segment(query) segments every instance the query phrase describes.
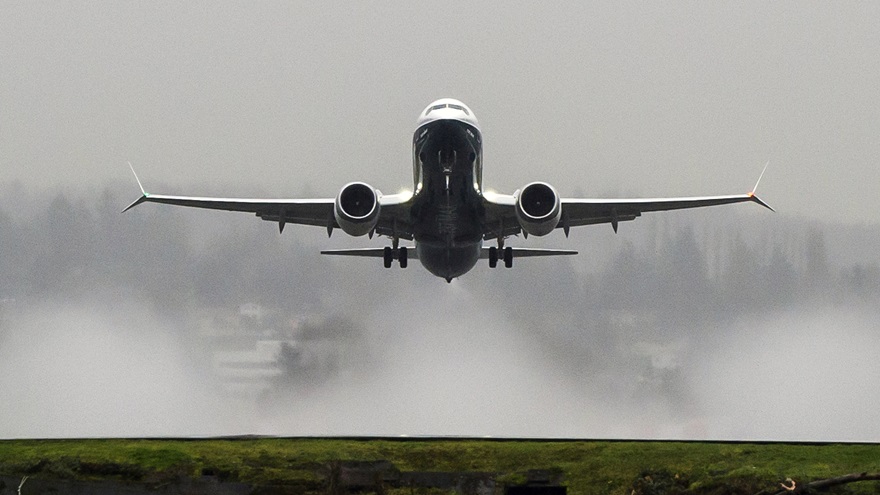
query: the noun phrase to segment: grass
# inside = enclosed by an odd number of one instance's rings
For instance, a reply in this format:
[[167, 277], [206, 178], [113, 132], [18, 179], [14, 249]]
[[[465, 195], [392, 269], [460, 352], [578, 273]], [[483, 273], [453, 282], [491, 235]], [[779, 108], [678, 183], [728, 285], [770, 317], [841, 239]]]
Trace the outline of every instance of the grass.
[[[522, 481], [529, 469], [552, 469], [562, 472], [570, 494], [654, 495], [664, 493], [725, 494], [753, 494], [765, 490], [775, 491], [785, 478], [808, 481], [858, 472], [880, 472], [880, 445], [854, 444], [828, 444], [822, 445], [659, 442], [450, 440], [425, 440], [267, 439], [145, 440], [0, 440], [0, 474], [76, 479], [163, 480], [212, 474], [223, 480], [260, 484], [286, 484], [321, 489], [320, 470], [334, 460], [388, 460], [402, 471], [457, 471], [496, 472], [502, 480]], [[862, 482], [839, 488], [834, 493], [878, 493], [880, 482]]]

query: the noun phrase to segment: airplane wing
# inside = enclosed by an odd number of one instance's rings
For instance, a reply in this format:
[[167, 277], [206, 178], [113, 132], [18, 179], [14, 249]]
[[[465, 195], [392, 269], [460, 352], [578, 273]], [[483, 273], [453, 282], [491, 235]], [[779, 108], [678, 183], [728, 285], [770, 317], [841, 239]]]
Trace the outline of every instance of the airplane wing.
[[163, 195], [144, 193], [141, 197], [124, 209], [126, 211], [144, 202], [149, 202], [199, 208], [253, 213], [265, 220], [277, 222], [322, 226], [336, 226], [333, 212], [334, 198], [320, 199], [259, 199], [196, 197]]
[[[663, 211], [713, 206], [745, 202], [753, 202], [773, 211], [771, 207], [754, 193], [763, 175], [763, 170], [752, 192], [745, 194], [695, 197], [665, 198], [606, 199], [561, 198], [561, 216], [557, 228], [562, 228], [567, 235], [570, 227], [607, 223], [611, 223], [616, 233], [619, 222], [633, 220], [645, 212]], [[484, 196], [487, 215], [487, 222], [484, 228], [484, 240], [493, 239], [500, 236], [505, 237], [518, 234], [522, 231], [516, 216], [516, 195], [505, 195], [486, 192]]]
[[[744, 202], [754, 202], [773, 210], [769, 205], [752, 193], [747, 194], [698, 197], [639, 199], [594, 199], [564, 198], [560, 200], [562, 209], [561, 218], [557, 228], [563, 228], [567, 234], [570, 227], [607, 223], [611, 223], [616, 233], [619, 222], [633, 220], [645, 212], [662, 211], [703, 207]], [[486, 240], [496, 238], [500, 235], [506, 237], [519, 234], [521, 230], [516, 214], [516, 196], [510, 195], [485, 194], [488, 223], [484, 229]]]
[[[252, 213], [264, 220], [278, 223], [281, 232], [287, 223], [325, 227], [329, 234], [339, 226], [335, 219], [334, 212], [335, 198], [305, 199], [260, 199], [197, 197], [151, 194], [145, 191], [135, 172], [135, 177], [142, 192], [141, 196], [122, 211], [124, 212], [144, 202], [149, 202], [198, 208]], [[392, 235], [395, 231], [400, 238], [412, 239], [410, 226], [405, 220], [405, 208], [412, 197], [411, 192], [393, 195], [383, 195], [379, 194], [380, 214], [376, 227], [376, 232], [385, 235]]]
[[581, 199], [565, 198], [561, 199], [562, 207], [562, 217], [558, 227], [566, 229], [570, 227], [603, 223], [611, 223], [616, 232], [618, 222], [633, 220], [645, 212], [676, 210], [721, 205], [752, 201], [772, 210], [770, 206], [752, 193], [747, 194], [698, 197], [642, 199]]

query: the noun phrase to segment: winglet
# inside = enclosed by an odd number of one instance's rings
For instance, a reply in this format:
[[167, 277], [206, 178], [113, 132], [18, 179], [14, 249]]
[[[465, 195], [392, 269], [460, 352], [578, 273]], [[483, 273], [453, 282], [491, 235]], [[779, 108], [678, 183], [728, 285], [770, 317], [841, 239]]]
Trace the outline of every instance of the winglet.
[[774, 212], [775, 212], [775, 209], [770, 206], [765, 202], [758, 197], [752, 192], [748, 194], [752, 201]]
[[131, 163], [129, 161], [128, 164], [132, 172], [141, 191], [142, 196], [125, 208], [122, 212], [123, 213], [145, 201], [148, 195], [145, 191]]
[[130, 161], [128, 162], [127, 162], [132, 172], [141, 191], [143, 195], [147, 194], [144, 189]]
[[751, 200], [768, 209], [775, 212], [775, 210], [765, 202], [756, 196], [756, 191], [761, 180], [769, 165], [770, 161], [768, 160], [765, 165], [752, 191], [747, 194], [751, 199]]
[[147, 196], [143, 195], [129, 205], [123, 210], [122, 209], [122, 213], [124, 213], [134, 207], [142, 203], [146, 200]]
[[752, 190], [752, 195], [756, 192], [760, 182], [769, 165], [770, 161], [771, 160], [768, 160], [765, 165], [753, 189]]

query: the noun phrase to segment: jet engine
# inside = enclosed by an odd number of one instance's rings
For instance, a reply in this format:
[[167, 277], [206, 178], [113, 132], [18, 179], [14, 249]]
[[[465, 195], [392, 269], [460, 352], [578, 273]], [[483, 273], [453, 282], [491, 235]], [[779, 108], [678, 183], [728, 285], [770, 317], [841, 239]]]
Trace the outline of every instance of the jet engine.
[[378, 220], [380, 208], [378, 199], [379, 195], [378, 191], [369, 185], [361, 182], [354, 182], [346, 185], [341, 189], [335, 201], [334, 214], [337, 223], [346, 234], [353, 236], [362, 236], [373, 230]]
[[540, 236], [548, 234], [555, 229], [560, 220], [562, 211], [560, 197], [554, 188], [547, 183], [539, 182], [533, 182], [522, 188], [517, 195], [516, 204], [516, 215], [521, 227], [526, 234]]

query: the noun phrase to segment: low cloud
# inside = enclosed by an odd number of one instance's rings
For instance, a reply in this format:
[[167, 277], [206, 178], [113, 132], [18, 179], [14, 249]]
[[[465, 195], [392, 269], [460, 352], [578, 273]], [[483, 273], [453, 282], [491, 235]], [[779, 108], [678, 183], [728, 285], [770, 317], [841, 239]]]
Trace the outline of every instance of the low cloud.
[[94, 437], [190, 435], [219, 434], [236, 429], [235, 407], [216, 394], [216, 385], [201, 365], [203, 357], [170, 322], [158, 318], [137, 303], [110, 298], [99, 302], [70, 304], [54, 302], [41, 302], [6, 315], [0, 349], [0, 390], [4, 391], [0, 414], [4, 419], [0, 432], [3, 437]]
[[[324, 259], [316, 253], [322, 245], [359, 245], [360, 239], [327, 238], [307, 228], [289, 228], [280, 236], [275, 227], [247, 216], [144, 206], [120, 216], [117, 196], [109, 192], [96, 201], [59, 195], [27, 217], [0, 214], [0, 270], [0, 374], [2, 437], [187, 436], [252, 433], [286, 435], [423, 435], [877, 441], [880, 437], [870, 411], [879, 398], [869, 385], [877, 374], [875, 337], [880, 315], [871, 303], [880, 293], [878, 260], [865, 257], [866, 228], [847, 230], [776, 216], [762, 221], [732, 211], [652, 216], [625, 226], [618, 235], [599, 227], [574, 240], [583, 255], [551, 260], [521, 260], [513, 270], [478, 268], [449, 285], [417, 267], [386, 270], [365, 259]], [[235, 373], [218, 372], [220, 357], [236, 353]], [[531, 242], [565, 242], [552, 236]], [[61, 208], [65, 222], [51, 212]]]

